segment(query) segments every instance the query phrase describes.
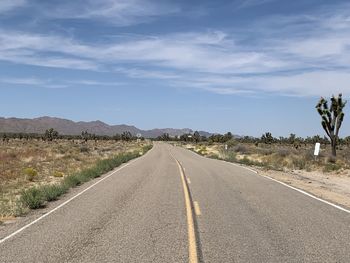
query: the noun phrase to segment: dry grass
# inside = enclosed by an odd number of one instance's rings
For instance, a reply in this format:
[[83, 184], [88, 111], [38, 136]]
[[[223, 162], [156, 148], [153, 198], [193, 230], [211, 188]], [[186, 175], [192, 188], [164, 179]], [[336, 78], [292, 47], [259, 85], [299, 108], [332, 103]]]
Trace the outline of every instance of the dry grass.
[[118, 154], [139, 150], [147, 143], [104, 141], [88, 141], [86, 144], [79, 141], [58, 140], [53, 142], [12, 140], [7, 143], [1, 142], [0, 155], [0, 218], [9, 218], [21, 214], [24, 208], [20, 203], [20, 196], [24, 189], [49, 184], [55, 184], [59, 183], [69, 175], [74, 174], [84, 169], [94, 166], [98, 160], [110, 158]]

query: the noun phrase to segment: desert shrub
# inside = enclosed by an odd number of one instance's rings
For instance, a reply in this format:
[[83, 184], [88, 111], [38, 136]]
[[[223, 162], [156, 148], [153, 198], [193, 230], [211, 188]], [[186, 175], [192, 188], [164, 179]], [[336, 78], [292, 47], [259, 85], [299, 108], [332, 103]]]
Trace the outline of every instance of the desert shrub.
[[12, 159], [15, 159], [17, 157], [17, 153], [13, 152], [10, 152], [8, 156]]
[[56, 170], [53, 174], [54, 177], [59, 177], [59, 178], [64, 176], [65, 175], [61, 172], [57, 171]]
[[239, 163], [246, 165], [252, 165], [253, 163], [250, 159], [245, 156], [244, 157], [244, 158], [239, 160]]
[[283, 170], [284, 167], [288, 165], [288, 161], [287, 161], [286, 157], [282, 156], [277, 153], [275, 153], [275, 154], [267, 156], [264, 159], [264, 166], [271, 168], [275, 170]]
[[332, 155], [329, 155], [327, 158], [327, 163], [330, 163], [335, 164], [336, 162], [336, 157]]
[[309, 151], [305, 151], [307, 152], [304, 152], [302, 156], [303, 156], [303, 157], [307, 162], [311, 162], [316, 159], [315, 158], [315, 157], [313, 153], [314, 152]]
[[80, 148], [80, 152], [83, 153], [88, 153], [89, 152], [89, 148], [88, 147], [84, 145], [85, 146], [81, 146]]
[[264, 155], [270, 155], [274, 153], [273, 149], [267, 148], [261, 148], [263, 149], [259, 149], [259, 152]]
[[78, 162], [83, 160], [77, 155], [76, 154], [73, 158], [74, 160]]
[[207, 156], [210, 158], [215, 159], [219, 159], [219, 155], [214, 153], [211, 153]]
[[43, 194], [44, 200], [49, 201], [53, 201], [59, 199], [57, 198], [67, 192], [68, 189], [66, 185], [64, 184], [55, 184], [53, 185], [47, 185], [40, 187], [39, 191], [40, 190], [41, 190]]
[[34, 179], [38, 174], [38, 172], [33, 168], [30, 167], [25, 169], [24, 168], [23, 172], [28, 179], [29, 181], [33, 181]]
[[281, 148], [277, 150], [277, 155], [281, 157], [286, 157], [290, 155], [291, 155], [291, 151], [289, 149], [285, 148]]
[[244, 145], [240, 144], [236, 146], [232, 149], [236, 152], [239, 152], [243, 154], [247, 154], [249, 151], [247, 147]]
[[237, 161], [236, 154], [235, 152], [231, 151], [230, 151], [225, 154], [225, 158], [224, 159], [230, 162], [235, 162]]
[[306, 168], [306, 162], [304, 158], [300, 157], [293, 157], [292, 160], [292, 162], [294, 169], [298, 169], [301, 170]]
[[226, 143], [229, 149], [230, 148], [231, 148], [235, 146], [236, 144], [237, 146], [237, 141], [234, 139], [230, 139], [230, 140], [226, 142]]
[[196, 152], [199, 153], [201, 155], [205, 155], [207, 153], [207, 149], [206, 146], [201, 146], [201, 148]]
[[58, 153], [63, 154], [67, 153], [66, 152], [66, 151], [62, 145], [59, 145], [57, 149]]
[[254, 166], [266, 167], [268, 166], [267, 163], [256, 161], [250, 159], [246, 156], [243, 157], [245, 158], [238, 160], [238, 163], [249, 166], [255, 165]]
[[45, 199], [43, 193], [40, 189], [36, 187], [32, 187], [22, 192], [20, 200], [21, 200], [23, 204], [32, 209], [36, 209], [40, 208], [44, 206]]
[[341, 169], [341, 165], [334, 163], [326, 163], [323, 169], [324, 172], [329, 172], [336, 171], [340, 169]]
[[66, 177], [65, 177], [63, 181], [63, 185], [64, 185], [68, 188], [72, 188], [77, 186], [81, 184], [81, 182], [77, 176], [75, 175], [70, 175]]

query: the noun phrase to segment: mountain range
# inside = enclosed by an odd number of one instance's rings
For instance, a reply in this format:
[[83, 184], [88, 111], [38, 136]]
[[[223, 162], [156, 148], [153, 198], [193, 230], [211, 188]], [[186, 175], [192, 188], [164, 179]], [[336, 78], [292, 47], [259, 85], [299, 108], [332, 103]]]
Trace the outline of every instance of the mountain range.
[[[193, 130], [187, 128], [179, 129], [169, 128], [145, 130], [140, 129], [134, 126], [126, 125], [109, 125], [99, 120], [87, 122], [82, 121], [76, 122], [69, 120], [60, 118], [44, 116], [42, 117], [30, 119], [18, 118], [4, 118], [0, 117], [0, 133], [36, 133], [43, 134], [47, 129], [52, 128], [56, 130], [63, 135], [80, 135], [82, 131], [87, 131], [92, 134], [101, 135], [106, 135], [110, 136], [128, 131], [135, 135], [139, 133], [146, 138], [155, 138], [167, 132], [171, 136], [178, 136], [189, 133], [193, 133]], [[199, 131], [200, 135], [208, 137], [211, 133], [203, 131]]]

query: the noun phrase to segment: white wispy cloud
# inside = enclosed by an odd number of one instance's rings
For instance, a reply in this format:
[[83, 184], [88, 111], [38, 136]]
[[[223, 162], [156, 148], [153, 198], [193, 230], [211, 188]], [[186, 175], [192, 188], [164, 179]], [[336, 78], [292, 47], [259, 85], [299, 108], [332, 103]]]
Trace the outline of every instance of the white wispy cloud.
[[[261, 92], [298, 96], [313, 96], [321, 94], [335, 93], [339, 91], [350, 95], [350, 65], [350, 12], [344, 6], [330, 9], [323, 9], [311, 15], [306, 14], [287, 16], [272, 16], [256, 22], [249, 27], [232, 31], [214, 30], [205, 30], [198, 32], [182, 32], [153, 35], [121, 35], [107, 42], [88, 42], [56, 35], [47, 35], [27, 32], [4, 30], [0, 30], [0, 60], [17, 63], [49, 67], [58, 67], [99, 71], [122, 74], [130, 78], [144, 78], [157, 80], [165, 86], [191, 87], [221, 94], [255, 94]], [[161, 8], [150, 6], [144, 10], [139, 10], [140, 1], [105, 1], [94, 9], [94, 2], [89, 1], [86, 8], [79, 14], [63, 12], [67, 17], [86, 18], [106, 17], [113, 18], [122, 14], [128, 14], [136, 22], [139, 18], [162, 14]], [[113, 86], [115, 83], [103, 83], [92, 80], [82, 80], [69, 85], [79, 84], [86, 85]], [[52, 12], [58, 15], [66, 7], [62, 5]], [[257, 4], [262, 2], [249, 1], [245, 4]], [[255, 41], [249, 41], [251, 37]]]
[[11, 84], [29, 85], [43, 85], [47, 83], [47, 82], [43, 80], [38, 78], [33, 78], [33, 77], [31, 78], [0, 78], [0, 83]]
[[27, 2], [26, 0], [1, 0], [0, 3], [0, 14], [3, 13], [10, 11], [19, 7], [24, 6], [28, 3]]
[[236, 2], [236, 8], [247, 8], [251, 7], [258, 6], [269, 3], [276, 1], [277, 0], [241, 0]]
[[89, 80], [83, 79], [85, 80], [68, 80], [67, 83], [76, 85], [74, 84], [89, 86], [116, 86], [125, 85], [125, 83], [119, 82], [106, 82], [93, 80]]
[[177, 14], [180, 10], [175, 4], [166, 4], [158, 1], [144, 0], [101, 0], [97, 1], [93, 0], [77, 0], [75, 1], [63, 1], [59, 2], [54, 5], [48, 1], [48, 2], [44, 4], [40, 3], [38, 6], [42, 14], [48, 18], [71, 19], [88, 19], [101, 20], [120, 26], [127, 26], [141, 23], [148, 22], [159, 16]]
[[0, 84], [12, 85], [29, 86], [34, 86], [46, 88], [55, 89], [70, 88], [78, 86], [94, 86], [98, 87], [111, 86], [118, 86], [125, 85], [125, 83], [119, 81], [113, 82], [100, 81], [87, 79], [52, 79], [36, 77], [0, 77]]

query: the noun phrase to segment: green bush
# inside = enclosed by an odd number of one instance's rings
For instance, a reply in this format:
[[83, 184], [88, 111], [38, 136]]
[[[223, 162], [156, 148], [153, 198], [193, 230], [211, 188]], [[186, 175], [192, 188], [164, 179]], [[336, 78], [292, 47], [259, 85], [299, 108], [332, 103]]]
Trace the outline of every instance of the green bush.
[[70, 175], [65, 177], [63, 181], [63, 184], [68, 188], [73, 188], [81, 184], [81, 179], [80, 181], [77, 175], [78, 174], [73, 174], [75, 175]]
[[32, 187], [22, 192], [21, 199], [22, 203], [32, 209], [36, 209], [40, 208], [44, 206], [45, 199], [43, 193], [43, 191], [36, 187]]
[[341, 169], [341, 165], [334, 163], [326, 163], [323, 169], [324, 172], [329, 172], [336, 171], [340, 169]]
[[54, 201], [58, 199], [58, 197], [62, 195], [67, 192], [68, 189], [66, 185], [62, 184], [55, 184], [53, 185], [47, 185], [43, 186], [38, 190], [41, 190], [43, 194], [45, 201]]
[[225, 156], [225, 160], [231, 162], [235, 162], [237, 161], [236, 154], [235, 152], [231, 151], [229, 151]]

